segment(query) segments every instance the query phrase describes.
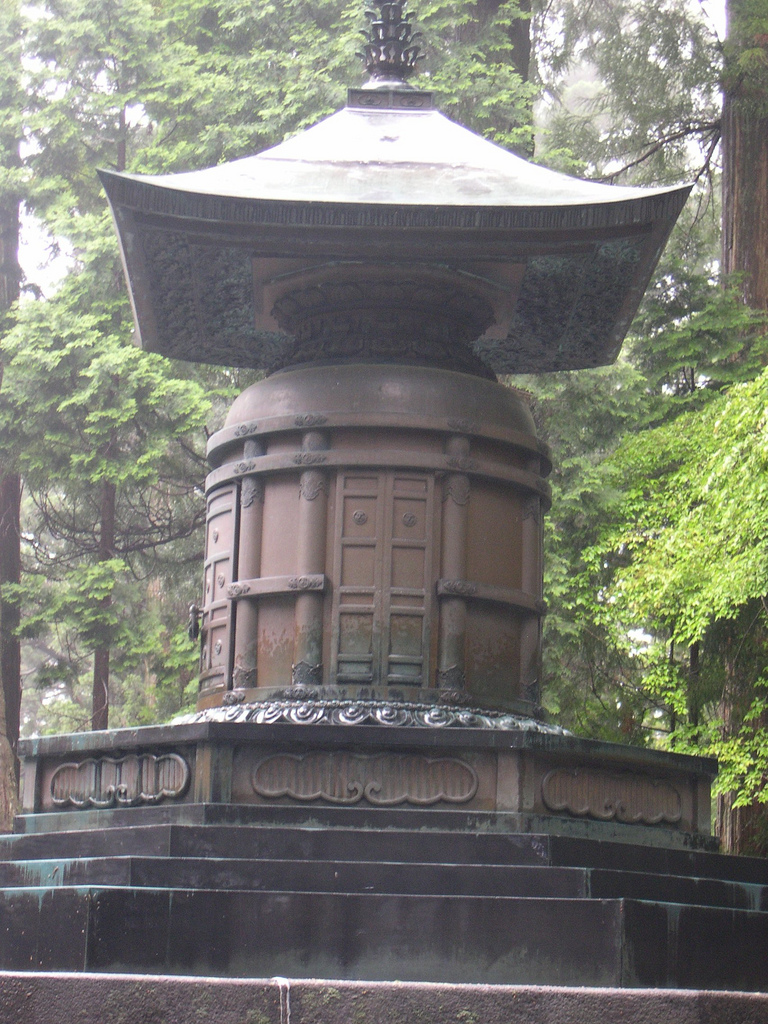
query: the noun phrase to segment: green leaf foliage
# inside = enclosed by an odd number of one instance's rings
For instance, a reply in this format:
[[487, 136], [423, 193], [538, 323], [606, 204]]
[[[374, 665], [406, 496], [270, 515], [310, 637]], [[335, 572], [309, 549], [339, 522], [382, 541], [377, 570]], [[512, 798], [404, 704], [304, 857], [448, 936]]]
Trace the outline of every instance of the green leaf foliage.
[[711, 620], [732, 618], [741, 606], [768, 593], [768, 376], [765, 370], [753, 381], [736, 385], [698, 411], [684, 413], [669, 423], [626, 440], [615, 458], [615, 470], [624, 482], [623, 520], [608, 538], [611, 549], [625, 548], [631, 557], [628, 566], [617, 571], [610, 591], [617, 601], [644, 622], [649, 616], [667, 623], [674, 642], [687, 645], [703, 640]]
[[636, 181], [674, 183], [685, 175], [692, 159], [691, 143], [698, 144], [706, 153], [719, 130], [719, 82], [722, 64], [721, 46], [712, 28], [697, 6], [674, 0], [604, 0], [600, 4], [563, 0], [557, 6], [543, 6], [536, 24], [538, 70], [550, 100], [543, 113], [546, 147], [578, 160], [589, 177], [615, 177], [625, 166]]

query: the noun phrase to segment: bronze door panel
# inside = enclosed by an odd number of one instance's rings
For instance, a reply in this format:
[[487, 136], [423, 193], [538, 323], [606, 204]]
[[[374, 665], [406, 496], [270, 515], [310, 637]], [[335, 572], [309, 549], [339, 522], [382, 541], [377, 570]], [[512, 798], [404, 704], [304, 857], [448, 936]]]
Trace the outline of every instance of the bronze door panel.
[[429, 636], [433, 582], [431, 537], [433, 521], [434, 479], [431, 475], [395, 473], [386, 473], [388, 527], [383, 537], [383, 557], [385, 576], [383, 583], [383, 627], [386, 662], [382, 667], [383, 682], [427, 686], [429, 677]]
[[334, 670], [337, 681], [377, 684], [403, 683], [426, 686], [432, 585], [431, 548], [433, 481], [428, 475], [384, 472], [373, 475], [339, 474], [338, 481], [335, 576], [338, 581], [334, 596], [333, 619]]
[[212, 492], [208, 501], [204, 579], [204, 603], [201, 622], [201, 690], [209, 690], [227, 684], [231, 673], [232, 604], [228, 596], [228, 588], [232, 581], [232, 572], [236, 551], [238, 504], [238, 485], [231, 485]]
[[338, 504], [335, 552], [337, 562], [334, 573], [336, 581], [333, 622], [335, 673], [338, 682], [375, 682], [379, 657], [379, 619], [381, 577], [378, 553], [380, 475], [359, 475], [350, 473], [338, 475]]

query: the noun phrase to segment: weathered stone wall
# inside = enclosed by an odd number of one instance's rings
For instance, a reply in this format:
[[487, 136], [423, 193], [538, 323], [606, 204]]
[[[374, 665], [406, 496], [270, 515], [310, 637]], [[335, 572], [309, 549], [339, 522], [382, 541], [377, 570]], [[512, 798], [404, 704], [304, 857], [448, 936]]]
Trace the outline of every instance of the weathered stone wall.
[[21, 974], [0, 972], [0, 1020], [25, 1024], [167, 1024], [184, 1021], [208, 1024], [440, 1024], [657, 1024], [763, 1024], [768, 1021], [768, 995], [719, 992], [577, 988], [314, 981], [291, 981], [284, 979], [231, 980], [181, 977], [145, 977], [124, 975]]

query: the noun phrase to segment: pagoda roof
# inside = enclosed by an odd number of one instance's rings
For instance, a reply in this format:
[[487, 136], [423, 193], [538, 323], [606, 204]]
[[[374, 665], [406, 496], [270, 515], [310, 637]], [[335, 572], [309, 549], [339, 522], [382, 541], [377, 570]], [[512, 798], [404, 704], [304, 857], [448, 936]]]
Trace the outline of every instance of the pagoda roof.
[[410, 277], [435, 267], [485, 288], [495, 312], [495, 323], [474, 345], [477, 356], [496, 374], [598, 366], [615, 359], [664, 244], [691, 188], [621, 187], [569, 177], [527, 161], [486, 140], [431, 109], [431, 94], [405, 88], [388, 90], [351, 90], [348, 107], [266, 152], [207, 169], [157, 177], [101, 172], [118, 230], [140, 339], [145, 348], [183, 359], [269, 369], [285, 364], [281, 353], [290, 343], [270, 312], [283, 287], [343, 265], [400, 267]]
[[385, 204], [389, 206], [542, 208], [590, 206], [598, 217], [604, 204], [640, 201], [676, 193], [679, 189], [624, 187], [578, 179], [531, 163], [457, 124], [435, 110], [346, 108], [265, 152], [206, 169], [161, 176], [120, 175], [125, 180], [175, 191], [183, 207], [183, 195], [220, 197], [245, 202], [256, 200], [308, 203]]

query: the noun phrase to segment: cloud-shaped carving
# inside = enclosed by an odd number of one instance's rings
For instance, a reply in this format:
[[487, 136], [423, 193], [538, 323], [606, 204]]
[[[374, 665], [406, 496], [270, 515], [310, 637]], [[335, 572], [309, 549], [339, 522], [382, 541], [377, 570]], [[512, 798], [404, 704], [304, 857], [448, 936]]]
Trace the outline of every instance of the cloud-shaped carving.
[[470, 801], [477, 791], [478, 777], [471, 766], [456, 758], [433, 758], [412, 754], [390, 754], [366, 755], [332, 751], [316, 751], [303, 754], [275, 754], [261, 760], [254, 769], [252, 780], [254, 791], [262, 797], [273, 799], [287, 797], [303, 801], [321, 800], [341, 804], [354, 804], [364, 799], [373, 805], [390, 806], [407, 803], [425, 807], [439, 802], [462, 803]]
[[575, 769], [557, 769], [549, 772], [542, 781], [542, 799], [549, 809], [556, 812], [565, 810], [577, 816], [586, 816], [601, 820], [615, 820], [625, 823], [640, 823], [652, 825], [664, 822], [671, 824], [679, 822], [682, 816], [682, 803], [679, 791], [667, 780], [632, 774], [610, 774], [601, 770]]
[[53, 773], [50, 786], [52, 800], [55, 806], [63, 807], [70, 804], [78, 808], [95, 807], [104, 808], [116, 805], [128, 806], [146, 803], [156, 803], [165, 798], [174, 799], [183, 795], [189, 782], [190, 774], [187, 762], [179, 754], [133, 754], [120, 758], [106, 757], [62, 764]]

